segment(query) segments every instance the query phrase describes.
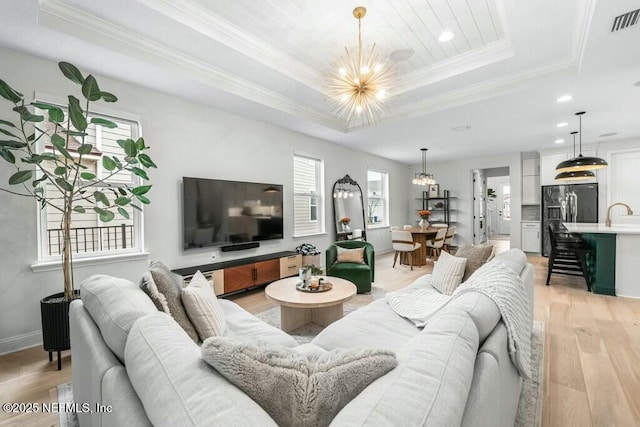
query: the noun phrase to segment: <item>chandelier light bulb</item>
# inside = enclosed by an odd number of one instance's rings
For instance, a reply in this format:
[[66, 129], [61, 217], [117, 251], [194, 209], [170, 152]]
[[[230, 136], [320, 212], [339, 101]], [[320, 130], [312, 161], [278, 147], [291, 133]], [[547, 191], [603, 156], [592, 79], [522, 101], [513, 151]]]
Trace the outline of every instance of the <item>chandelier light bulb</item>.
[[379, 63], [375, 65], [374, 70], [375, 73], [379, 73], [382, 69], [383, 65], [380, 63]]
[[385, 96], [386, 93], [385, 90], [381, 89], [376, 95], [376, 98], [379, 100], [383, 100]]
[[347, 75], [347, 71], [344, 67], [340, 67], [339, 70], [339, 74], [343, 76], [346, 76]]
[[340, 99], [342, 102], [346, 102], [348, 99], [349, 98], [348, 95], [344, 94], [340, 97]]
[[358, 115], [359, 114], [362, 112], [363, 108], [363, 107], [359, 105], [355, 107], [355, 111]]
[[359, 85], [360, 83], [360, 78], [358, 77], [354, 77], [353, 80], [354, 84]]
[[369, 74], [370, 70], [370, 67], [366, 65], [363, 65], [360, 70], [360, 74]]

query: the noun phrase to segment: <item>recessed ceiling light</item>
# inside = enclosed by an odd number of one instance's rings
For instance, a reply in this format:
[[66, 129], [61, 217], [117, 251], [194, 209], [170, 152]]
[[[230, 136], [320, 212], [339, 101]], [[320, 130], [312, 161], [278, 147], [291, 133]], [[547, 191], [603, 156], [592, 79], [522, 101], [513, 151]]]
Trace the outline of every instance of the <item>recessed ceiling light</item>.
[[605, 133], [598, 136], [600, 137], [609, 137], [613, 136], [618, 135], [618, 132], [608, 132], [610, 133]]
[[568, 123], [566, 122], [561, 122], [556, 125], [559, 128], [568, 126]]
[[557, 102], [560, 103], [568, 102], [568, 101], [572, 100], [572, 96], [568, 94], [564, 94], [566, 95], [563, 95], [558, 98], [557, 97]]
[[451, 130], [455, 132], [471, 130], [471, 126], [467, 125], [460, 125], [458, 126], [452, 127]]
[[554, 141], [556, 144], [560, 144], [565, 142], [565, 140], [560, 138], [561, 139], [557, 139]]
[[455, 34], [452, 32], [448, 30], [444, 30], [440, 35], [439, 34], [438, 41], [442, 42], [446, 42], [449, 41], [454, 38]]

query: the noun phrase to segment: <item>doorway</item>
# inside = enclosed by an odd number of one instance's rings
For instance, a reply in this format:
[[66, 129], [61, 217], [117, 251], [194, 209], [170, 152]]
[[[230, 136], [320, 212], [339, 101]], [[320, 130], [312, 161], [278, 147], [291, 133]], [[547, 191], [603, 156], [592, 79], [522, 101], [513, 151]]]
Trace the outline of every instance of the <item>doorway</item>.
[[477, 234], [474, 226], [474, 244], [487, 242], [492, 243], [498, 252], [510, 249], [511, 227], [511, 214], [512, 210], [511, 201], [511, 187], [509, 173], [509, 167], [500, 167], [478, 170], [474, 170], [474, 218], [484, 219], [487, 226], [482, 229], [483, 222], [481, 220], [477, 225]]

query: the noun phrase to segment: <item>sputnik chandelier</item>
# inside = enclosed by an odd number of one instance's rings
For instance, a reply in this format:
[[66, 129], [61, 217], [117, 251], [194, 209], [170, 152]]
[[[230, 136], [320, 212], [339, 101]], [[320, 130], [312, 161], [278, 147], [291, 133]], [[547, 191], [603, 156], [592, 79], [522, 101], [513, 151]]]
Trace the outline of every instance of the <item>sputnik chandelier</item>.
[[425, 186], [438, 184], [433, 174], [426, 172], [426, 152], [429, 150], [426, 148], [421, 148], [422, 156], [422, 173], [416, 173], [412, 182], [413, 184]]
[[384, 110], [384, 101], [388, 96], [390, 86], [392, 79], [392, 73], [390, 69], [385, 63], [381, 55], [375, 52], [375, 43], [364, 53], [362, 48], [361, 27], [361, 19], [366, 15], [366, 8], [360, 6], [353, 9], [353, 15], [358, 21], [358, 44], [357, 55], [352, 55], [345, 46], [346, 57], [341, 56], [337, 64], [334, 64], [327, 78], [327, 88], [331, 103], [335, 105], [337, 114], [341, 117], [345, 117], [347, 126], [360, 124], [363, 126], [375, 123], [378, 115]]

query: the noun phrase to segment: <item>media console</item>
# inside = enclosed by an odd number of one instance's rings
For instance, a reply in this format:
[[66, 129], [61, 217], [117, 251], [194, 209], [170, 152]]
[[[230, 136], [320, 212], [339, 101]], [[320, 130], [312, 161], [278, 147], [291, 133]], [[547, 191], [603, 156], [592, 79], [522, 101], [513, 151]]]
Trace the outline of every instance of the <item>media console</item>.
[[201, 271], [204, 276], [213, 281], [215, 295], [224, 295], [267, 284], [279, 279], [297, 275], [299, 270], [302, 266], [302, 255], [291, 251], [280, 252], [250, 257], [171, 270], [182, 277], [187, 283], [197, 271]]

